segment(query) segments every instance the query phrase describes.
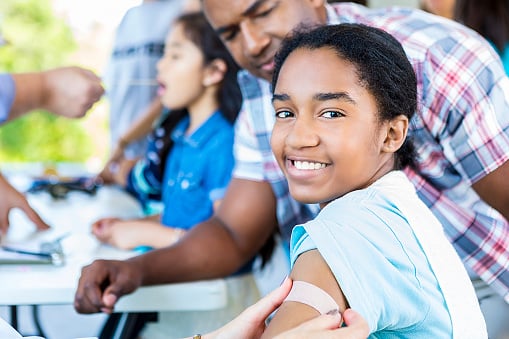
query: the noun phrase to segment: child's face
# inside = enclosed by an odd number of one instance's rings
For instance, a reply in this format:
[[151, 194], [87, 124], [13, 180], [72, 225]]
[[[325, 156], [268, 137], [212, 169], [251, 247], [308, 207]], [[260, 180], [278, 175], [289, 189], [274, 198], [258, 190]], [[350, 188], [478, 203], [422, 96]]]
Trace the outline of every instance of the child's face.
[[276, 122], [272, 133], [271, 146], [278, 162], [289, 182], [290, 193], [296, 200], [306, 203], [327, 203], [351, 191], [369, 186], [386, 172], [393, 165], [381, 150], [387, 131], [377, 119], [378, 113], [375, 99], [364, 87], [360, 86], [355, 67], [350, 63], [341, 59], [331, 49], [321, 48], [316, 50], [298, 49], [291, 53], [282, 66], [274, 92], [273, 104], [276, 112]]
[[198, 101], [203, 96], [205, 89], [203, 85], [203, 79], [205, 67], [202, 52], [194, 43], [185, 36], [182, 24], [177, 24], [171, 28], [166, 41], [164, 56], [159, 61], [157, 65], [158, 74], [157, 79], [160, 85], [158, 93], [164, 106], [170, 109], [177, 109], [188, 108]]

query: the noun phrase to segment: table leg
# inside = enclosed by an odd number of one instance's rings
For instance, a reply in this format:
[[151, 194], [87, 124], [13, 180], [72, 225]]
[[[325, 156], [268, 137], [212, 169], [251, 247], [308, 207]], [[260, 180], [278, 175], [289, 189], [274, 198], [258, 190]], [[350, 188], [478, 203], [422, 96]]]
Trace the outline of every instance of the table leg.
[[11, 305], [9, 306], [10, 314], [10, 324], [15, 330], [19, 332], [18, 329], [18, 317], [17, 306], [15, 305]]

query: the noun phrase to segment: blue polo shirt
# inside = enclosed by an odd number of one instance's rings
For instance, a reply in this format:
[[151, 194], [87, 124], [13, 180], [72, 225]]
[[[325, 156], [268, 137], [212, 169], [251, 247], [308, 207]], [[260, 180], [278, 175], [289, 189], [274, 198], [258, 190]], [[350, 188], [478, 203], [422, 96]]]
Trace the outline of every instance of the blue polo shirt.
[[9, 74], [0, 74], [0, 124], [6, 121], [9, 115], [15, 95], [15, 85], [11, 75]]
[[234, 164], [233, 147], [234, 134], [232, 125], [218, 112], [216, 112], [197, 129], [188, 135], [184, 134], [190, 123], [189, 115], [178, 123], [171, 135], [174, 144], [166, 160], [166, 167], [163, 180], [162, 197], [164, 204], [161, 220], [164, 225], [188, 229], [213, 215], [213, 201], [222, 197], [224, 191], [230, 181]]

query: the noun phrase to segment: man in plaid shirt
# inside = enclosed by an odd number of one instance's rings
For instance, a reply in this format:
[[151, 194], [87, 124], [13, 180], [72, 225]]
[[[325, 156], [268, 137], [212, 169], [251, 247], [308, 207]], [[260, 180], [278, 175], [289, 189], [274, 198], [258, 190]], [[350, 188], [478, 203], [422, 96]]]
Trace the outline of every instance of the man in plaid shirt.
[[[90, 290], [84, 289], [86, 284], [102, 275], [101, 279], [114, 279], [111, 292], [117, 296], [134, 290], [137, 286], [119, 289], [125, 283], [112, 276], [114, 270], [120, 270], [129, 276], [135, 276], [142, 284], [168, 282], [221, 276], [233, 272], [261, 247], [277, 223], [285, 239], [293, 227], [316, 215], [317, 207], [297, 204], [289, 195], [287, 184], [272, 154], [269, 141], [274, 119], [269, 83], [273, 69], [273, 58], [284, 36], [301, 24], [332, 24], [354, 22], [382, 28], [395, 36], [402, 44], [417, 74], [420, 110], [412, 122], [411, 130], [420, 156], [419, 170], [406, 172], [419, 191], [420, 196], [442, 222], [446, 232], [476, 282], [484, 281], [481, 287], [502, 304], [499, 312], [509, 317], [509, 196], [509, 81], [496, 54], [487, 43], [474, 33], [456, 23], [415, 10], [397, 8], [372, 10], [355, 4], [340, 4], [328, 5], [318, 0], [203, 0], [204, 10], [209, 20], [243, 70], [239, 75], [239, 82], [243, 90], [244, 105], [237, 122], [236, 137], [236, 167], [232, 181], [218, 213], [210, 220], [194, 228], [180, 244], [121, 263], [96, 263], [84, 272], [77, 293], [77, 310], [93, 311], [106, 304], [94, 305], [83, 298], [87, 295], [99, 298]], [[191, 248], [200, 248], [201, 254], [182, 264], [181, 258], [189, 258]], [[322, 64], [309, 67], [328, 67]]]

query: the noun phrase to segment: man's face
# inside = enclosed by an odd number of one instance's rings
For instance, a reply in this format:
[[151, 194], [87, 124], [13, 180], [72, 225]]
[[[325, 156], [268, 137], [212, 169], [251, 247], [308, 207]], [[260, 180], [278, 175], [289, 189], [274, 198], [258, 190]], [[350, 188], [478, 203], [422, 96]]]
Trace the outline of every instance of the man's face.
[[203, 9], [208, 19], [240, 67], [246, 69], [254, 75], [271, 81], [274, 65], [274, 56], [280, 46], [282, 39], [295, 28], [301, 25], [315, 25], [325, 23], [326, 19], [324, 0], [203, 0]]

